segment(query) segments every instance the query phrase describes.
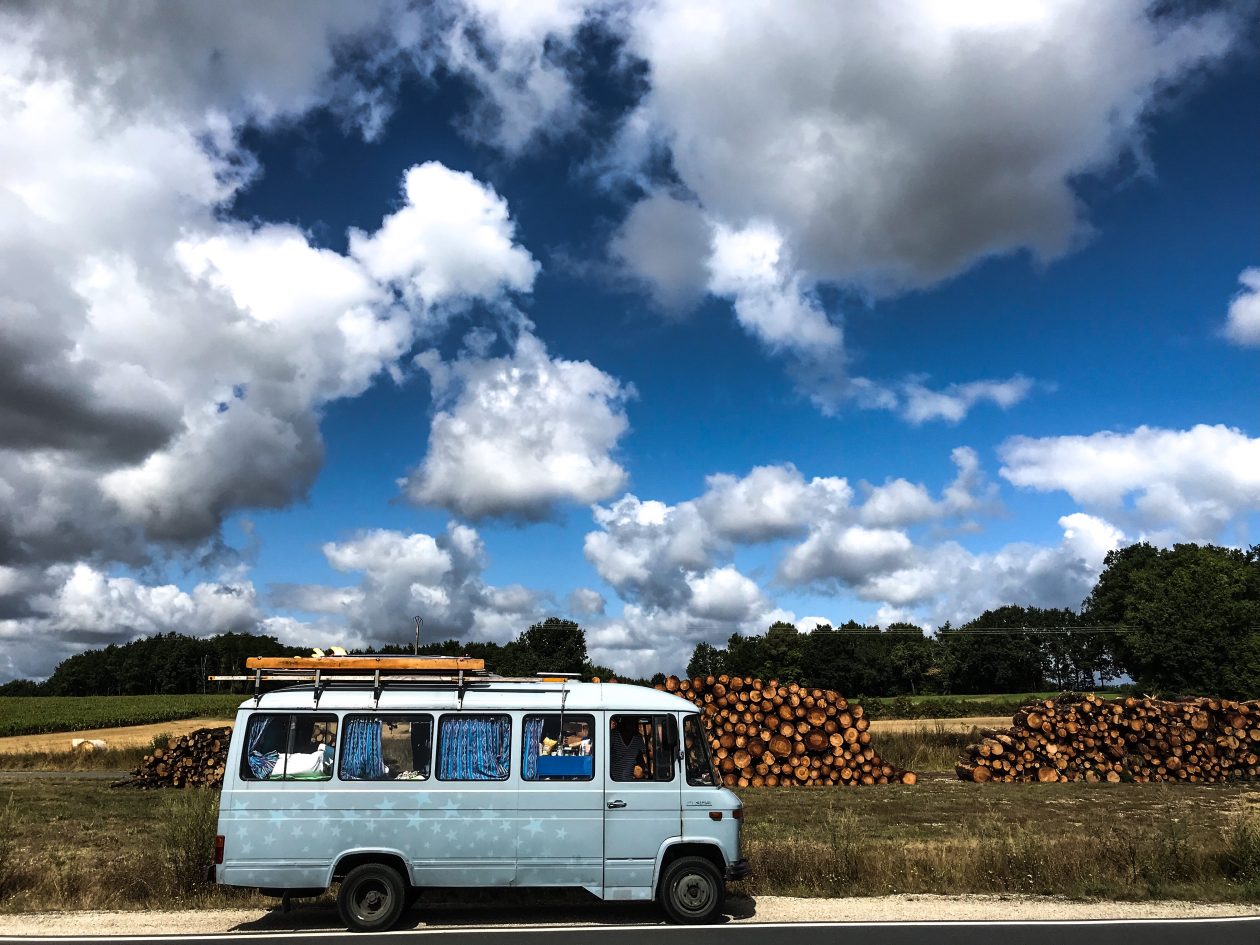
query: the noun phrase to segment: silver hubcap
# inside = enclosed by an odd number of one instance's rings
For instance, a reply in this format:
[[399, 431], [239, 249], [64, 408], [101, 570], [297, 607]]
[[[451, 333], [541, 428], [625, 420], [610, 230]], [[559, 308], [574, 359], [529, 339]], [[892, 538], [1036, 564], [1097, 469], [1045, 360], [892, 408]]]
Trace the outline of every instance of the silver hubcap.
[[686, 874], [679, 879], [676, 888], [676, 896], [679, 906], [684, 910], [691, 913], [701, 913], [707, 909], [713, 898], [713, 890], [710, 880], [702, 874]]

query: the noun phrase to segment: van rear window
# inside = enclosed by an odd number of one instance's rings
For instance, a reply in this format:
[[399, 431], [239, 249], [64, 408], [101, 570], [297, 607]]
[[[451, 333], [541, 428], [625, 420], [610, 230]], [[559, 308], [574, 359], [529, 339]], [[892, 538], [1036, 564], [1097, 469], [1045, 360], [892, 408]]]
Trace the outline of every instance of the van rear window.
[[431, 715], [349, 715], [344, 719], [338, 777], [343, 780], [426, 780], [430, 777], [432, 763], [433, 719]]
[[511, 718], [507, 715], [461, 715], [443, 715], [440, 721], [438, 751], [438, 779], [445, 780], [481, 781], [508, 779], [510, 766]]
[[253, 715], [246, 730], [246, 745], [242, 757], [240, 775], [243, 780], [285, 780], [328, 780], [332, 776], [338, 725], [336, 715], [266, 713]]

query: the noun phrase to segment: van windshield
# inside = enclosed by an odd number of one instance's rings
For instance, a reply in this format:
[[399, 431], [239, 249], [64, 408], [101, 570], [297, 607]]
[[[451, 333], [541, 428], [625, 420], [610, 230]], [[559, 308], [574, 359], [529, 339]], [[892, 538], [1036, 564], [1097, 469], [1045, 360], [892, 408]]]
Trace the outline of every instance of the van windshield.
[[722, 780], [709, 752], [708, 737], [698, 714], [688, 714], [683, 720], [687, 778], [689, 785], [700, 786], [719, 786]]

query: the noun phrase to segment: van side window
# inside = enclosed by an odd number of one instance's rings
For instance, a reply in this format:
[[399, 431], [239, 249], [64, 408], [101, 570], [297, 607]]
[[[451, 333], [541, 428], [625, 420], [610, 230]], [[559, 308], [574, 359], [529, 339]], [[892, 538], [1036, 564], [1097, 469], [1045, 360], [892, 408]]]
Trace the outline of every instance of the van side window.
[[426, 780], [430, 777], [432, 760], [433, 720], [432, 715], [348, 715], [344, 721], [339, 769], [339, 777], [343, 780]]
[[676, 728], [673, 717], [665, 715], [614, 715], [611, 720], [609, 737], [610, 773], [613, 781], [672, 781], [674, 777], [674, 763], [673, 754], [677, 744]]
[[246, 745], [242, 757], [240, 776], [244, 780], [326, 780], [332, 777], [338, 723], [335, 715], [269, 713], [252, 715], [246, 731]]
[[721, 786], [721, 780], [709, 750], [708, 735], [698, 714], [690, 714], [684, 717], [683, 724], [687, 782], [694, 786]]
[[504, 780], [509, 777], [510, 761], [511, 719], [507, 714], [481, 715], [448, 715], [440, 717], [438, 752], [438, 779], [443, 780], [465, 780], [469, 781]]
[[522, 747], [522, 776], [524, 780], [592, 780], [594, 776], [594, 741], [595, 723], [592, 715], [555, 714], [527, 715], [524, 720]]

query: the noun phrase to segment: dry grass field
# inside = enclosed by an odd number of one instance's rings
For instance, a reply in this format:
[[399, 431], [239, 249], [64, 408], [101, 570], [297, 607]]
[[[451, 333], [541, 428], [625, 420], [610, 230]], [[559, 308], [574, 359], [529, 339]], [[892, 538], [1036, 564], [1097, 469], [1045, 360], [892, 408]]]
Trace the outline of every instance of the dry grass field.
[[1167, 898], [1260, 902], [1260, 785], [1049, 784], [971, 784], [943, 777], [928, 777], [915, 786], [894, 785], [850, 790], [804, 789], [740, 792], [746, 804], [746, 852], [755, 869], [744, 887], [747, 893], [826, 896], [901, 893], [1016, 893], [1121, 899]]
[[193, 718], [140, 725], [100, 728], [84, 728], [61, 732], [0, 737], [0, 768], [12, 767], [10, 756], [37, 753], [53, 756], [65, 754], [73, 738], [96, 739], [105, 740], [109, 749], [131, 749], [148, 747], [158, 735], [178, 736], [203, 728], [230, 725], [233, 720], [230, 714], [225, 716]]
[[[1212, 902], [1260, 902], [1260, 785], [1154, 785], [1124, 784], [976, 785], [940, 775], [910, 786], [744, 790], [741, 794], [747, 807], [745, 850], [755, 871], [737, 890], [750, 895], [873, 896], [899, 893], [1015, 893], [1110, 899], [1179, 899]], [[22, 912], [55, 909], [112, 909], [261, 907], [272, 901], [205, 885], [201, 877], [213, 837], [218, 795], [212, 791], [140, 791], [110, 788], [100, 780], [0, 777], [0, 912]]]

